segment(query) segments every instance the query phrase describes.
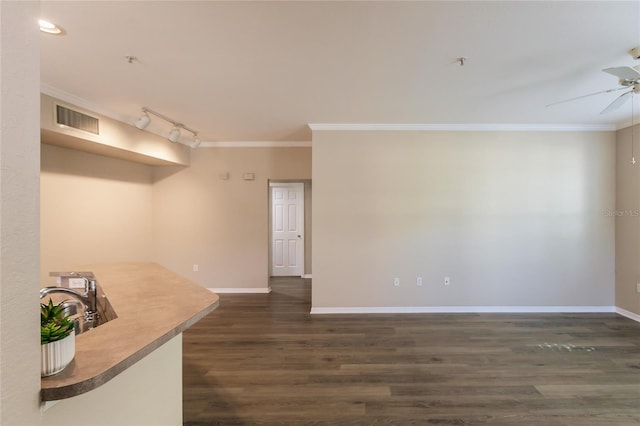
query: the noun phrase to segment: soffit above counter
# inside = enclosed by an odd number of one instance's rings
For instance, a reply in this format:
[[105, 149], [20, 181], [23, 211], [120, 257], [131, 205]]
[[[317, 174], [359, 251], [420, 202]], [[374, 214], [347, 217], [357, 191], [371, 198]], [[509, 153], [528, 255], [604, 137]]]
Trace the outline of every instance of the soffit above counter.
[[[172, 143], [161, 137], [152, 133], [142, 131], [130, 125], [99, 114], [88, 111], [45, 94], [41, 94], [41, 142], [50, 145], [55, 145], [91, 153], [153, 166], [190, 166], [190, 148], [184, 145]], [[57, 105], [99, 120], [98, 134], [58, 124], [56, 120], [56, 111]]]

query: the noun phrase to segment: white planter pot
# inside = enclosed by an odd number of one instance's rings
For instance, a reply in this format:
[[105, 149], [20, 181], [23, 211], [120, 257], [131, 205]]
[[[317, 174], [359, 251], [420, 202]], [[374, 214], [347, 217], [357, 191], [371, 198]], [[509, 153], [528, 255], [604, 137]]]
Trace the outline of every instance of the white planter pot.
[[69, 336], [61, 340], [41, 345], [41, 377], [53, 375], [62, 371], [73, 359], [75, 355], [75, 333], [72, 332]]

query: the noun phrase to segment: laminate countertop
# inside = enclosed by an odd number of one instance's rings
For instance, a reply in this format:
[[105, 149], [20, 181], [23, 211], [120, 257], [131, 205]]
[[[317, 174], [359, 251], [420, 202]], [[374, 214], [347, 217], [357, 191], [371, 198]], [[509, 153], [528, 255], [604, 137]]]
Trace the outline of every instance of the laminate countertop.
[[41, 399], [45, 401], [58, 400], [76, 396], [97, 388], [134, 364], [217, 308], [219, 297], [205, 288], [178, 275], [155, 263], [112, 263], [109, 264], [85, 265], [75, 270], [93, 272], [99, 284], [119, 317], [95, 328], [76, 336], [76, 352], [74, 360], [60, 373], [41, 379]]

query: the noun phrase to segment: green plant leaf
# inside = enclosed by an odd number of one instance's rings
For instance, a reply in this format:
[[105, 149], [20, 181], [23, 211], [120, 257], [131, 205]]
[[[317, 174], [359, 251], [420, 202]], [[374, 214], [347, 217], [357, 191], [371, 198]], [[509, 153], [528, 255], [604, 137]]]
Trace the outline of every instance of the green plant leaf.
[[64, 315], [64, 309], [63, 304], [67, 301], [63, 301], [58, 304], [54, 304], [50, 298], [47, 304], [41, 304], [41, 344], [45, 344], [64, 339], [75, 330], [74, 323], [69, 318]]

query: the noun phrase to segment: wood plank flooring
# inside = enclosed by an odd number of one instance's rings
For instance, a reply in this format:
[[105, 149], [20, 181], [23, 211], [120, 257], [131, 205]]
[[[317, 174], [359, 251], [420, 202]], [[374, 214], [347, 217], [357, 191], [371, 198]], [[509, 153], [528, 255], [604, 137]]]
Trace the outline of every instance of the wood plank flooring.
[[298, 279], [273, 279], [273, 293], [266, 295], [221, 295], [220, 308], [184, 333], [184, 363], [183, 372], [184, 424], [191, 426], [216, 425], [484, 425], [615, 426], [640, 425], [640, 324], [615, 314], [455, 314], [367, 315], [310, 316], [310, 281]]

